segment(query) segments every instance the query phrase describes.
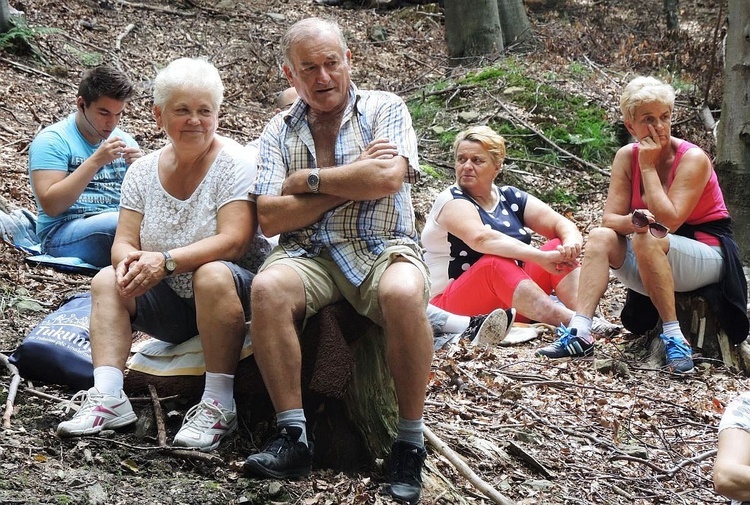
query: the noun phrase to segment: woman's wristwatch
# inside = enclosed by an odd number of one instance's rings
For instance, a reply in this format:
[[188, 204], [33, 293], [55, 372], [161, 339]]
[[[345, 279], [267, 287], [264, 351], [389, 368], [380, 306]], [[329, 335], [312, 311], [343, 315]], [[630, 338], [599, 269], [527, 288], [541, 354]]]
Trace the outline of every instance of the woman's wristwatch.
[[175, 259], [171, 256], [169, 252], [166, 251], [162, 252], [165, 259], [165, 267], [166, 277], [172, 276], [177, 267], [177, 263]]

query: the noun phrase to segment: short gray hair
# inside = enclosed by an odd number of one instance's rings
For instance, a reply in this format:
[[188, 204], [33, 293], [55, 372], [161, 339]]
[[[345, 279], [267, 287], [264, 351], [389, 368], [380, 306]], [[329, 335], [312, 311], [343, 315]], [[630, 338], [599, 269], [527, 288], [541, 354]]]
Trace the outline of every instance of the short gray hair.
[[672, 86], [660, 80], [653, 77], [639, 76], [630, 81], [624, 89], [620, 101], [620, 106], [624, 119], [629, 121], [634, 119], [635, 109], [644, 104], [656, 102], [668, 106], [670, 110], [673, 110], [675, 98], [675, 92]]
[[180, 90], [188, 90], [208, 93], [214, 106], [218, 109], [223, 100], [224, 86], [219, 73], [215, 66], [205, 59], [199, 58], [185, 58], [175, 59], [158, 73], [155, 80], [153, 94], [154, 104], [162, 108], [167, 104], [175, 91]]
[[339, 40], [342, 53], [342, 58], [347, 53], [348, 47], [342, 31], [338, 24], [332, 20], [316, 17], [309, 17], [301, 20], [293, 24], [282, 37], [281, 42], [281, 48], [283, 53], [285, 65], [292, 67], [291, 58], [291, 49], [293, 45], [310, 37], [317, 36], [326, 31], [335, 34]]

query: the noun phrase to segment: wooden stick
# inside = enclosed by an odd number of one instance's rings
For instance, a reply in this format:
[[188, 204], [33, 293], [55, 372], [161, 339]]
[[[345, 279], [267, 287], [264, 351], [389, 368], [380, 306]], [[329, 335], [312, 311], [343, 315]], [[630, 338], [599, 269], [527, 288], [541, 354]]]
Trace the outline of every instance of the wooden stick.
[[424, 434], [429, 443], [455, 467], [458, 472], [466, 478], [476, 488], [495, 503], [502, 505], [514, 505], [514, 502], [507, 498], [482, 479], [444, 442], [428, 427], [424, 426]]
[[43, 76], [48, 78], [52, 80], [57, 83], [67, 87], [72, 85], [68, 82], [62, 81], [47, 73], [27, 66], [19, 63], [15, 61], [0, 57], [0, 61], [4, 62], [22, 71], [35, 75]]
[[27, 393], [44, 399], [51, 400], [61, 403], [69, 401], [62, 398], [45, 393], [34, 388], [32, 384], [28, 384], [26, 388]]
[[124, 38], [135, 28], [135, 24], [131, 23], [132, 24], [127, 25], [123, 32], [118, 35], [116, 40], [115, 49], [118, 53], [121, 49], [121, 43]]
[[177, 11], [172, 9], [140, 3], [131, 2], [124, 0], [117, 0], [117, 4], [118, 3], [125, 6], [153, 11], [158, 12], [176, 15], [186, 17], [195, 17], [197, 14], [194, 12], [189, 12]]
[[554, 474], [532, 455], [515, 442], [509, 440], [507, 449], [508, 453], [518, 457], [520, 459], [528, 464], [533, 468], [541, 473], [546, 479], [550, 479], [554, 477]]
[[224, 460], [220, 457], [212, 453], [203, 452], [197, 449], [193, 450], [187, 449], [179, 449], [168, 446], [163, 447], [151, 446], [138, 446], [117, 440], [95, 436], [87, 438], [90, 440], [95, 440], [129, 448], [133, 450], [144, 451], [156, 451], [160, 453], [188, 459], [196, 460], [223, 465], [225, 464]]
[[5, 410], [3, 416], [3, 427], [8, 429], [11, 425], [11, 419], [13, 412], [14, 402], [15, 398], [21, 378], [16, 372], [12, 377], [7, 397], [6, 402]]
[[12, 379], [9, 388], [2, 420], [4, 428], [9, 428], [11, 424], [10, 420], [12, 416], [15, 398], [21, 378], [18, 371], [17, 367], [9, 362], [9, 358], [4, 354], [0, 353], [0, 361], [4, 364], [11, 374]]
[[717, 449], [713, 449], [697, 455], [691, 458], [685, 459], [670, 469], [665, 469], [655, 464], [641, 458], [625, 455], [617, 455], [610, 458], [610, 461], [622, 460], [636, 462], [648, 466], [661, 475], [656, 477], [657, 480], [673, 478], [676, 473], [685, 466], [691, 463], [696, 463], [713, 456], [718, 452]]
[[148, 386], [153, 406], [157, 428], [157, 439], [159, 447], [166, 447], [166, 432], [161, 404], [155, 386], [149, 384]]

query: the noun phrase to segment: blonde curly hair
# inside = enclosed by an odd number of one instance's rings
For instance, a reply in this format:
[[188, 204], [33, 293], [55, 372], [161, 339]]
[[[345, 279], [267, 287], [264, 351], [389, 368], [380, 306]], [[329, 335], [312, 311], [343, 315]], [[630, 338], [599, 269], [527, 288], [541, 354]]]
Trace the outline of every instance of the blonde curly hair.
[[478, 142], [490, 155], [494, 163], [498, 166], [501, 166], [506, 156], [506, 150], [505, 139], [491, 128], [487, 126], [474, 126], [458, 133], [453, 145], [454, 157], [454, 161], [460, 143], [464, 141], [469, 141]]

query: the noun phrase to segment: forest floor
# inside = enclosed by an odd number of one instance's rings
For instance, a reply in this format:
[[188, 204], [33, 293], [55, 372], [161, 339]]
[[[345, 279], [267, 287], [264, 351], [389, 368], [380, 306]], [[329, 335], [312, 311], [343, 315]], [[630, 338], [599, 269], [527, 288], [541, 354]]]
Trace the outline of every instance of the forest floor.
[[[645, 348], [645, 338], [623, 332], [601, 341], [595, 359], [551, 363], [534, 358], [534, 349], [553, 337], [549, 331], [535, 341], [514, 347], [478, 348], [459, 346], [435, 353], [425, 415], [428, 426], [481, 480], [513, 502], [526, 504], [685, 503], [727, 503], [712, 491], [711, 477], [718, 422], [726, 402], [749, 386], [747, 379], [711, 359], [701, 360], [694, 375], [677, 380], [655, 366]], [[10, 0], [32, 26], [54, 28], [34, 37], [44, 61], [29, 56], [0, 51], [0, 194], [9, 206], [35, 210], [27, 173], [28, 145], [39, 130], [71, 113], [81, 69], [99, 62], [117, 64], [137, 83], [139, 92], [122, 123], [149, 152], [164, 143], [150, 112], [150, 84], [158, 67], [179, 56], [207, 56], [220, 68], [226, 87], [220, 132], [244, 143], [256, 138], [273, 111], [273, 96], [287, 85], [280, 72], [278, 42], [283, 31], [295, 20], [312, 15], [333, 17], [343, 26], [353, 53], [353, 81], [363, 88], [392, 90], [409, 102], [432, 92], [436, 82], [452, 82], [469, 70], [448, 66], [441, 14], [434, 3], [379, 11], [348, 0], [341, 7], [324, 7], [307, 0], [157, 0], [141, 3], [119, 0]], [[0, 431], [0, 503], [215, 504], [246, 503], [344, 504], [389, 503], [378, 491], [385, 478], [379, 468], [342, 472], [317, 467], [309, 477], [295, 482], [260, 482], [243, 477], [240, 462], [257, 448], [257, 428], [244, 425], [210, 458], [184, 457], [158, 448], [149, 399], [135, 401], [142, 421], [137, 428], [81, 440], [62, 440], [53, 433], [73, 392], [60, 386], [23, 382], [16, 397], [9, 425]], [[602, 107], [613, 125], [619, 118], [617, 102], [622, 84], [638, 73], [661, 75], [680, 85], [674, 135], [688, 139], [715, 155], [715, 140], [698, 119], [698, 108], [705, 100], [714, 111], [721, 108], [721, 58], [714, 39], [720, 0], [682, 0], [680, 31], [668, 35], [660, 2], [560, 0], [554, 10], [537, 1], [528, 6], [536, 43], [514, 48], [493, 60], [514, 59], [529, 79], [566, 90]], [[0, 242], [0, 352], [8, 356], [36, 324], [70, 294], [88, 289], [90, 278], [27, 265], [21, 252]], [[560, 188], [588, 188], [577, 194], [577, 206], [563, 209], [584, 231], [599, 224], [608, 178], [571, 158], [563, 168], [516, 160], [507, 169], [515, 184], [540, 195]], [[431, 443], [422, 503], [493, 503]], [[423, 218], [436, 192], [449, 183], [447, 178], [428, 176], [413, 189], [416, 213]], [[450, 153], [418, 125], [421, 158], [438, 167], [451, 166]], [[603, 316], [617, 323], [624, 297], [615, 280], [599, 308]], [[497, 113], [504, 83], [498, 81], [496, 97], [476, 94], [470, 108], [481, 117]], [[172, 437], [188, 404], [166, 400], [168, 434]], [[4, 403], [11, 384], [11, 375], [0, 366], [0, 396]], [[444, 114], [459, 128], [462, 118], [446, 98]], [[515, 114], [535, 123], [533, 111], [515, 109]]]

